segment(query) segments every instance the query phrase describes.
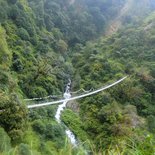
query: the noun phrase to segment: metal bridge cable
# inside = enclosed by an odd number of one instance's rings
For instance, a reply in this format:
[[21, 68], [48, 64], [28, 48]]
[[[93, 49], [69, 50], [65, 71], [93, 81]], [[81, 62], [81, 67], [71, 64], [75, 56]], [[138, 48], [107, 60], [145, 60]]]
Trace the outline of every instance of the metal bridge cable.
[[49, 95], [49, 96], [38, 98], [27, 99], [23, 99], [26, 101], [30, 101], [39, 100], [46, 99], [54, 97], [62, 97], [62, 95], [59, 95], [55, 96]]
[[31, 108], [35, 108], [45, 106], [57, 104], [61, 103], [65, 101], [69, 101], [78, 99], [88, 96], [95, 94], [107, 89], [116, 85], [119, 83], [120, 83], [125, 80], [128, 76], [126, 76], [117, 81], [109, 85], [104, 87], [91, 92], [89, 92], [89, 93], [74, 97], [68, 99], [64, 99], [56, 101], [43, 103], [39, 104], [30, 105], [26, 106], [30, 109]]
[[93, 90], [93, 88], [89, 89], [91, 90], [86, 90], [82, 88], [81, 89], [77, 90], [79, 91], [71, 92], [71, 94], [75, 94], [82, 91], [86, 93], [87, 93]]

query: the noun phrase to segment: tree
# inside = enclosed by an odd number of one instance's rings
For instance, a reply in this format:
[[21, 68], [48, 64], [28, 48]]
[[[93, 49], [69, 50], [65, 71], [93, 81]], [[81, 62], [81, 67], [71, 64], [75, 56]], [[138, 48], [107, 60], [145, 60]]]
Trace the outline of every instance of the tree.
[[16, 6], [12, 6], [11, 8], [8, 16], [13, 20], [16, 20], [17, 18], [20, 14], [19, 8], [15, 5]]
[[58, 124], [50, 124], [50, 123], [46, 125], [46, 127], [45, 136], [47, 140], [51, 140], [55, 142], [57, 147], [59, 148], [63, 147], [65, 139], [65, 133], [63, 128]]
[[65, 41], [60, 39], [57, 44], [57, 49], [59, 52], [64, 54], [64, 52], [66, 52], [68, 48], [68, 46]]
[[[7, 13], [5, 9], [4, 10], [4, 6], [0, 6], [0, 11], [1, 9], [0, 14], [0, 23], [3, 23], [7, 18]], [[0, 5], [1, 5], [1, 4], [0, 3]]]
[[35, 120], [32, 125], [33, 129], [40, 134], [44, 134], [46, 129], [45, 124], [40, 120]]
[[117, 103], [114, 102], [114, 103], [103, 106], [98, 115], [101, 122], [108, 122], [109, 124], [113, 124], [115, 123], [122, 118], [122, 111], [120, 107]]
[[19, 37], [23, 40], [27, 40], [26, 41], [30, 40], [30, 37], [26, 29], [22, 28], [20, 28], [18, 29], [18, 33]]
[[18, 154], [21, 155], [31, 155], [32, 154], [30, 149], [28, 145], [26, 144], [21, 143], [18, 147]]
[[27, 111], [25, 107], [21, 102], [16, 94], [9, 94], [11, 95], [5, 94], [6, 95], [2, 94], [4, 95], [0, 96], [0, 109], [2, 109], [0, 120], [0, 125], [7, 131], [11, 138], [15, 143], [19, 142], [19, 141], [22, 137], [21, 138], [22, 133], [23, 128], [24, 129], [27, 118]]
[[6, 34], [3, 28], [0, 26], [0, 63], [4, 69], [8, 69], [9, 65], [10, 67], [11, 62], [11, 58], [12, 56], [10, 51], [9, 51], [6, 39]]
[[153, 133], [155, 133], [155, 116], [151, 115], [149, 116], [148, 116], [147, 120], [148, 118], [148, 124], [149, 130]]
[[16, 0], [6, 0], [8, 1], [8, 3], [14, 4], [18, 1]]

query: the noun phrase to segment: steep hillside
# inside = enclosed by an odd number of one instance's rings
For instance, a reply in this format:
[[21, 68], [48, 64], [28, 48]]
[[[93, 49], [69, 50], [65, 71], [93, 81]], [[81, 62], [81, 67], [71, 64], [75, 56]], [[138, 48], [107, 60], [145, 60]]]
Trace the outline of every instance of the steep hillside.
[[[145, 154], [153, 154], [154, 150], [152, 145], [148, 143], [150, 149], [147, 153], [141, 145], [147, 145], [147, 135], [151, 133], [154, 138], [154, 131], [155, 111], [154, 107], [155, 99], [155, 76], [154, 74], [155, 58], [154, 34], [155, 26], [153, 21], [154, 17], [154, 12], [141, 22], [141, 26], [129, 26], [124, 28], [114, 35], [107, 38], [102, 38], [97, 42], [93, 44], [89, 43], [74, 55], [72, 59], [73, 66], [77, 69], [74, 77], [74, 89], [78, 90], [80, 88], [87, 90], [99, 88], [110, 79], [118, 78], [124, 75], [129, 75], [128, 79], [123, 84], [103, 93], [84, 99], [79, 102], [79, 107], [73, 110], [80, 108], [80, 118], [81, 122], [85, 122], [82, 127], [84, 131], [88, 134], [88, 136], [94, 143], [98, 149], [109, 148], [112, 152], [112, 148], [127, 149], [129, 154], [130, 150], [127, 145], [130, 144], [130, 140], [136, 144], [140, 152]], [[63, 119], [76, 134], [79, 131], [72, 127], [72, 121], [70, 118], [70, 124], [66, 119], [68, 111], [64, 113]]]
[[[96, 38], [104, 29], [106, 22], [114, 15], [107, 13], [113, 10], [111, 5], [114, 4], [115, 7], [120, 5], [122, 1], [115, 4], [111, 1], [100, 1], [91, 7], [93, 1], [75, 1], [75, 2], [60, 0], [56, 1], [46, 0], [39, 0], [35, 1], [29, 0], [0, 0], [0, 73], [0, 126], [2, 127], [1, 134], [8, 140], [1, 142], [0, 152], [4, 152], [6, 148], [10, 147], [10, 138], [13, 146], [19, 144], [17, 149], [20, 154], [20, 149], [24, 148], [28, 150], [32, 142], [31, 152], [42, 152], [42, 155], [49, 151], [47, 146], [49, 145], [54, 151], [63, 147], [65, 143], [65, 134], [62, 127], [59, 126], [54, 120], [55, 107], [46, 108], [42, 111], [28, 111], [25, 105], [24, 98], [31, 98], [44, 97], [48, 95], [57, 96], [57, 95], [61, 97], [64, 90], [64, 86], [68, 77], [73, 75], [74, 69], [68, 57], [71, 53], [70, 50], [78, 43], [84, 44], [89, 40]], [[40, 150], [42, 143], [47, 144]], [[103, 10], [102, 6], [105, 6], [107, 10]], [[99, 20], [102, 25], [97, 25]], [[28, 131], [25, 132], [26, 127], [28, 127]], [[117, 13], [117, 9], [113, 12]], [[53, 129], [53, 133], [49, 132]], [[40, 131], [40, 124], [42, 128]]]
[[121, 29], [121, 27], [126, 25], [127, 27], [127, 24], [137, 24], [141, 22], [142, 18], [145, 18], [154, 8], [154, 1], [150, 0], [140, 0], [136, 1], [132, 0], [127, 0], [124, 4], [124, 5], [120, 10], [116, 17], [110, 21], [108, 27], [107, 25], [107, 29], [105, 33], [107, 36], [111, 35], [116, 32], [120, 29]]
[[[154, 0], [143, 0], [141, 1], [125, 0], [40, 0], [0, 0], [0, 108], [0, 154], [32, 155], [81, 154], [126, 154], [153, 155], [155, 151], [154, 148], [155, 141], [154, 137], [155, 117], [155, 110], [154, 106], [155, 100], [155, 30], [154, 15], [155, 5]], [[72, 80], [72, 91], [83, 90], [92, 90], [98, 88], [122, 77], [128, 75], [127, 80], [120, 85], [96, 95], [70, 103], [71, 108], [63, 112], [62, 117], [63, 122], [62, 125], [55, 121], [55, 115], [57, 106], [51, 106], [35, 109], [27, 109], [26, 105], [31, 103], [23, 99], [40, 98], [45, 99], [33, 101], [33, 104], [48, 101], [43, 97], [49, 96], [50, 100], [62, 98], [65, 86], [69, 78]], [[65, 130], [67, 126], [72, 130], [80, 144], [74, 148], [66, 138]]]
[[116, 15], [115, 19], [113, 19], [110, 23], [110, 25], [108, 25], [108, 28], [106, 32], [106, 36], [112, 35], [112, 34], [117, 32], [120, 27], [121, 29], [122, 23], [122, 18], [126, 16], [127, 15], [128, 15], [130, 9], [131, 9], [133, 2], [133, 0], [127, 0], [123, 7], [121, 9], [117, 16]]

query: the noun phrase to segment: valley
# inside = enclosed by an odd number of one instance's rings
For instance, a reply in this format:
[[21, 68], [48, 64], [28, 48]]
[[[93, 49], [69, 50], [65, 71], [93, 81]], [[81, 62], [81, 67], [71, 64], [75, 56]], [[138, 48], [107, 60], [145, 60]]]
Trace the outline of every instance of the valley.
[[0, 155], [7, 155], [95, 155], [154, 155], [155, 151], [155, 76], [155, 26], [154, 22], [155, 18], [155, 0], [79, 0], [0, 0], [0, 110]]

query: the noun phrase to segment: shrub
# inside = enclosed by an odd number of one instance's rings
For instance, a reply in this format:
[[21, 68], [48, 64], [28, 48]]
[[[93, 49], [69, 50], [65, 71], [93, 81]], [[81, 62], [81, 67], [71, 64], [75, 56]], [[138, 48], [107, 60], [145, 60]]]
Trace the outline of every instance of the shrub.
[[18, 147], [18, 154], [21, 155], [31, 155], [31, 150], [30, 150], [28, 145], [26, 144], [21, 143]]
[[27, 31], [27, 30], [24, 29], [24, 28], [20, 28], [18, 29], [18, 33], [19, 37], [23, 40], [27, 40], [26, 41], [30, 40], [30, 37]]
[[33, 129], [40, 134], [44, 134], [44, 133], [46, 129], [45, 124], [40, 120], [35, 120], [32, 125]]

